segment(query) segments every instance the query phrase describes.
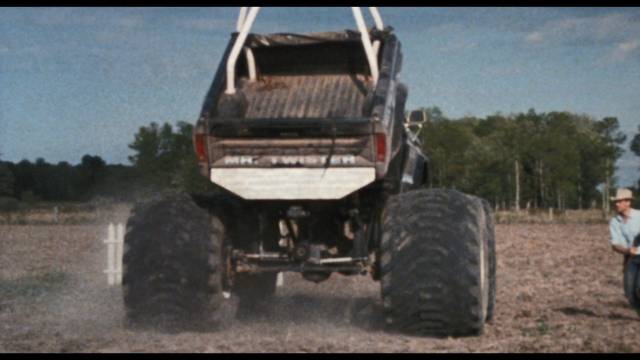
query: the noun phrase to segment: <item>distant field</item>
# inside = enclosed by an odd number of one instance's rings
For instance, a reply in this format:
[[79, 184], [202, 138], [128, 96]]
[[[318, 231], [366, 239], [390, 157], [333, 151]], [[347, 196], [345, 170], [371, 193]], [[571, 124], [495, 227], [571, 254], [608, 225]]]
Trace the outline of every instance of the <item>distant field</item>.
[[[112, 222], [125, 222], [129, 215], [131, 205], [124, 203], [101, 204], [81, 203], [63, 203], [59, 204], [47, 203], [41, 203], [26, 209], [6, 212], [0, 212], [0, 224], [33, 225], [49, 225], [56, 224], [65, 225], [102, 224]], [[57, 206], [57, 214], [55, 209]]]
[[[122, 203], [102, 204], [98, 205], [87, 203], [80, 204], [76, 203], [65, 203], [61, 204], [41, 203], [32, 208], [8, 212], [0, 212], [0, 224], [42, 225], [53, 224], [93, 224], [113, 222], [126, 222], [132, 204]], [[502, 224], [607, 224], [612, 214], [605, 215], [602, 211], [597, 209], [587, 210], [571, 210], [559, 211], [555, 209], [533, 209], [518, 211], [504, 210], [494, 211], [494, 222]], [[58, 209], [57, 222], [54, 209], [56, 205]]]
[[496, 223], [509, 224], [514, 224], [518, 223], [525, 224], [600, 224], [607, 223], [613, 214], [606, 214], [601, 210], [597, 209], [587, 210], [571, 210], [559, 211], [556, 209], [535, 209], [530, 210], [522, 210], [518, 212], [514, 211], [500, 211], [494, 212], [494, 219]]

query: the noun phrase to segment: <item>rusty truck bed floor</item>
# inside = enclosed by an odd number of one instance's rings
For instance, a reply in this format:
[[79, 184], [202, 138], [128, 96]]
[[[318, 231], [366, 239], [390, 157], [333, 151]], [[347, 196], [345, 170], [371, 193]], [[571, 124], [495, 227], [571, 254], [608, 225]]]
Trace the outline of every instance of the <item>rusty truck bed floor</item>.
[[320, 118], [343, 117], [361, 117], [367, 86], [365, 80], [361, 75], [337, 75], [264, 76], [256, 82], [243, 81], [242, 89], [248, 100], [248, 107], [244, 118]]

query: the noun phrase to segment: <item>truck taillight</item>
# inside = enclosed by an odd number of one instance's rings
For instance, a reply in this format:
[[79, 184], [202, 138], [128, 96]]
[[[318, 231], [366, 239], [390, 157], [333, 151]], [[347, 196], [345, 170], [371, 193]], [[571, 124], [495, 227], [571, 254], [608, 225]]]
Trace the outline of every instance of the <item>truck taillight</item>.
[[208, 158], [207, 156], [206, 143], [206, 134], [196, 134], [195, 137], [195, 147], [196, 155], [198, 159], [199, 162], [207, 162]]
[[376, 161], [379, 162], [384, 162], [386, 157], [386, 138], [385, 134], [381, 133], [377, 134], [375, 134], [376, 156]]

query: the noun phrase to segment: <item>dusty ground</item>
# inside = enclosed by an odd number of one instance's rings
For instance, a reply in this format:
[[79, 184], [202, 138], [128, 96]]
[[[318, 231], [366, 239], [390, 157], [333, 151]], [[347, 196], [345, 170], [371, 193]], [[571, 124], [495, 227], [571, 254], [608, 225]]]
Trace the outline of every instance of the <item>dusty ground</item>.
[[640, 352], [640, 342], [635, 334], [640, 333], [640, 318], [627, 304], [622, 291], [621, 259], [608, 249], [606, 225], [497, 225], [498, 288], [495, 318], [483, 337], [438, 339], [407, 336], [384, 332], [378, 284], [364, 276], [350, 277], [335, 275], [318, 285], [304, 281], [298, 274], [285, 274], [284, 287], [279, 288], [272, 313], [262, 319], [234, 321], [235, 304], [233, 296], [225, 306], [222, 325], [199, 332], [172, 334], [155, 330], [132, 330], [124, 327], [120, 288], [107, 287], [106, 276], [100, 272], [105, 266], [105, 247], [101, 242], [106, 234], [106, 226], [86, 225], [1, 225], [0, 230], [0, 352], [348, 352]]

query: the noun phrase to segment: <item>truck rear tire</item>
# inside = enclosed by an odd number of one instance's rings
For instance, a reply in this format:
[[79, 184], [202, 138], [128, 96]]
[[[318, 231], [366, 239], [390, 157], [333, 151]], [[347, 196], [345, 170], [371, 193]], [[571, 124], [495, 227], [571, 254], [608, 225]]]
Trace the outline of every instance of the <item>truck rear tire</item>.
[[186, 195], [174, 194], [135, 207], [127, 223], [127, 231], [125, 237], [123, 260], [123, 296], [128, 320], [134, 322], [162, 319], [174, 322], [195, 319], [204, 319], [218, 309], [222, 302], [222, 270], [221, 249], [224, 231], [222, 223], [206, 211], [200, 208]]
[[383, 215], [381, 246], [381, 286], [385, 319], [390, 328], [403, 332], [431, 336], [461, 336], [482, 334], [489, 310], [491, 274], [488, 230], [485, 211], [479, 199], [454, 190], [434, 189], [427, 190], [421, 189], [400, 194], [390, 198], [386, 205]]

